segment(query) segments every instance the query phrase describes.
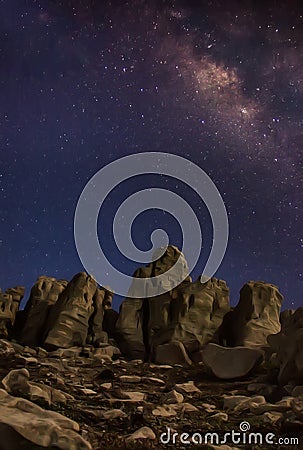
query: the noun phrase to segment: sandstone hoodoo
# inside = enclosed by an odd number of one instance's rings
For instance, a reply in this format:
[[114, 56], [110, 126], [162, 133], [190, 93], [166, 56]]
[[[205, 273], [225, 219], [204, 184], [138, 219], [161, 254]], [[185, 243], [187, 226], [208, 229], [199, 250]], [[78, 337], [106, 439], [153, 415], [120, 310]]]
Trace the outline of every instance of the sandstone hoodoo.
[[240, 292], [240, 300], [235, 309], [225, 316], [220, 332], [220, 339], [228, 346], [260, 346], [267, 345], [267, 336], [278, 333], [281, 329], [280, 318], [280, 313], [283, 297], [276, 286], [271, 284], [259, 281], [251, 281], [244, 285]]
[[24, 295], [25, 288], [20, 286], [16, 287], [7, 289], [5, 293], [0, 292], [0, 336], [5, 338], [11, 336], [14, 323], [15, 323], [17, 311], [19, 310], [20, 303]]
[[57, 280], [51, 277], [41, 276], [32, 288], [30, 297], [23, 313], [23, 325], [20, 337], [21, 344], [32, 346], [43, 346], [49, 349], [66, 348], [77, 345], [82, 346], [87, 343], [97, 346], [102, 343], [108, 343], [108, 336], [102, 327], [105, 311], [111, 309], [111, 305], [113, 293], [109, 290], [98, 286], [95, 280], [85, 273], [78, 273], [70, 282], [63, 280]]
[[31, 346], [38, 346], [43, 344], [45, 329], [51, 307], [56, 303], [60, 294], [67, 286], [68, 282], [64, 280], [56, 280], [55, 278], [44, 276], [40, 276], [33, 287], [32, 286], [30, 297], [24, 309], [24, 324], [20, 340], [23, 344]]
[[[112, 309], [113, 293], [110, 288], [99, 286], [93, 277], [83, 272], [75, 275], [70, 282], [45, 276], [40, 276], [32, 289], [24, 310], [19, 309], [24, 292], [22, 287], [8, 289], [0, 295], [0, 434], [10, 447], [0, 446], [0, 450], [43, 448], [79, 449], [121, 449], [135, 441], [137, 447], [144, 439], [151, 448], [163, 448], [158, 438], [164, 430], [172, 426], [179, 430], [214, 429], [215, 425], [251, 421], [258, 431], [267, 431], [272, 426], [280, 437], [303, 429], [303, 309], [280, 312], [283, 298], [276, 286], [262, 281], [250, 281], [241, 289], [239, 303], [233, 309], [230, 305], [229, 289], [224, 280], [213, 278], [202, 284], [199, 279], [193, 282], [189, 275], [185, 256], [175, 247], [169, 246], [154, 262], [137, 270], [128, 296], [121, 304], [119, 313]], [[160, 294], [148, 278], [162, 274], [161, 285], [167, 291]], [[136, 295], [136, 282], [137, 278], [146, 279], [144, 297]], [[178, 262], [179, 272], [165, 273]]]
[[[116, 326], [117, 340], [122, 351], [131, 358], [147, 358], [163, 364], [163, 349], [167, 349], [167, 358], [173, 358], [175, 363], [190, 362], [189, 355], [200, 350], [202, 346], [211, 341], [221, 324], [224, 316], [230, 310], [229, 301], [229, 290], [224, 281], [213, 278], [203, 285], [198, 279], [195, 283], [187, 276], [188, 268], [184, 255], [175, 247], [169, 246], [163, 256], [158, 260], [146, 267], [142, 267], [135, 272], [134, 277], [146, 278], [156, 274], [161, 274], [173, 267], [177, 259], [181, 258], [184, 271], [180, 276], [183, 281], [163, 294], [151, 297], [148, 296], [149, 288], [147, 283], [146, 293], [147, 297], [142, 299], [129, 298], [122, 302], [119, 316]], [[165, 281], [169, 288], [171, 281], [169, 275]], [[133, 292], [132, 286], [129, 291]]]

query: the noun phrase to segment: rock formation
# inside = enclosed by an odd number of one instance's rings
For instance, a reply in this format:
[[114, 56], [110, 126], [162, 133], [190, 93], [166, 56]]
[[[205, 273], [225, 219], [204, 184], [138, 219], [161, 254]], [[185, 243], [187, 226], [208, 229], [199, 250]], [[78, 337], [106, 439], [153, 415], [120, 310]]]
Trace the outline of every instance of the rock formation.
[[237, 346], [244, 346], [248, 347], [255, 346], [267, 346], [267, 336], [280, 332], [281, 327], [279, 317], [283, 297], [280, 293], [277, 287], [271, 284], [259, 281], [255, 282], [251, 281], [244, 285], [240, 292], [240, 299], [238, 304], [234, 309], [225, 316], [221, 327], [219, 331], [219, 340], [221, 344], [232, 347]]
[[81, 346], [85, 345], [88, 333], [89, 321], [90, 317], [94, 310], [93, 304], [95, 294], [97, 290], [97, 283], [92, 277], [83, 272], [78, 274], [70, 281], [65, 289], [59, 296], [57, 301], [53, 306], [47, 320], [46, 329], [46, 337], [43, 343], [45, 347], [54, 349], [59, 347], [64, 348], [75, 346]]
[[[156, 292], [156, 285], [150, 281], [146, 283], [146, 298], [135, 298], [136, 292], [136, 278], [148, 278], [163, 274], [171, 268], [179, 261], [180, 272], [176, 273], [176, 278], [172, 279], [169, 275], [162, 281], [162, 285], [170, 289], [181, 282], [183, 278], [188, 279], [188, 267], [185, 259], [182, 253], [174, 246], [168, 246], [163, 255], [145, 267], [138, 268], [133, 276], [134, 280], [129, 292], [131, 296], [122, 302], [116, 324], [116, 338], [123, 353], [130, 358], [137, 359], [137, 358], [144, 359], [149, 352], [149, 346], [148, 327], [150, 314], [149, 301], [149, 296]], [[157, 307], [161, 309], [160, 303], [159, 301]], [[163, 298], [168, 297], [164, 293]], [[162, 301], [162, 295], [154, 298], [160, 297]], [[163, 311], [164, 316], [166, 311]]]
[[[179, 277], [179, 283], [175, 288], [169, 277], [164, 281], [171, 289], [167, 292], [160, 295], [149, 297], [148, 293], [153, 289], [149, 286], [150, 282], [146, 284], [146, 298], [128, 298], [121, 304], [119, 317], [116, 325], [117, 339], [122, 352], [130, 358], [144, 358], [148, 357], [158, 362], [163, 362], [163, 350], [170, 348], [171, 352], [168, 357], [176, 362], [188, 364], [190, 361], [188, 355], [198, 350], [212, 339], [215, 333], [220, 326], [224, 316], [229, 310], [229, 291], [225, 282], [214, 278], [203, 284], [198, 280], [193, 283], [188, 275], [188, 269], [186, 261], [182, 253], [175, 247], [169, 246], [163, 256], [146, 267], [138, 269], [134, 274], [134, 278], [144, 278], [164, 273], [174, 265], [179, 257], [182, 261], [182, 266], [184, 270]], [[129, 291], [133, 293], [135, 289], [132, 285]]]
[[[253, 431], [265, 433], [272, 429], [279, 437], [300, 437], [303, 427], [303, 308], [293, 311], [284, 311], [279, 315], [282, 299], [277, 287], [263, 282], [249, 282], [241, 290], [239, 304], [232, 310], [229, 305], [229, 290], [224, 281], [213, 278], [206, 283], [192, 282], [184, 256], [175, 247], [169, 246], [164, 254], [146, 267], [138, 269], [128, 297], [122, 302], [119, 314], [111, 308], [113, 292], [108, 288], [98, 286], [95, 280], [85, 273], [79, 273], [69, 282], [48, 277], [40, 277], [32, 289], [25, 311], [18, 311], [24, 288], [13, 288], [0, 295], [0, 328], [5, 339], [0, 340], [0, 450], [59, 448], [68, 450], [108, 448], [122, 449], [131, 444], [143, 449], [141, 439], [152, 441], [144, 447], [159, 448], [158, 438], [167, 430], [192, 433], [200, 429], [210, 431], [224, 426], [227, 421], [234, 424], [236, 429], [247, 420]], [[136, 278], [146, 278], [144, 298], [138, 295]], [[161, 284], [168, 291], [159, 295], [157, 281], [147, 279], [163, 273]], [[165, 274], [179, 260], [180, 273]], [[20, 334], [18, 318], [24, 315], [24, 325]], [[287, 448], [301, 448], [299, 442]]]
[[[198, 279], [196, 282], [183, 282], [180, 286], [173, 290], [168, 300], [168, 295], [153, 299], [149, 299], [150, 311], [150, 328], [149, 335], [151, 348], [155, 348], [158, 345], [173, 341], [181, 341], [189, 354], [198, 350], [204, 345], [211, 341], [215, 333], [220, 326], [224, 316], [230, 310], [229, 301], [229, 290], [224, 281], [213, 278], [203, 285]], [[161, 305], [164, 313], [162, 321], [158, 311], [157, 303]]]
[[54, 277], [40, 276], [32, 288], [31, 291], [30, 297], [25, 307], [24, 314], [24, 324], [20, 338], [20, 340], [23, 344], [31, 346], [41, 346], [43, 342], [46, 324], [51, 308], [57, 301], [60, 294], [65, 288], [67, 286], [68, 282], [64, 280], [56, 280]]
[[19, 287], [8, 288], [5, 293], [0, 292], [0, 337], [9, 337], [11, 333], [16, 317], [17, 311], [19, 310], [19, 306], [24, 294], [24, 287], [17, 286]]

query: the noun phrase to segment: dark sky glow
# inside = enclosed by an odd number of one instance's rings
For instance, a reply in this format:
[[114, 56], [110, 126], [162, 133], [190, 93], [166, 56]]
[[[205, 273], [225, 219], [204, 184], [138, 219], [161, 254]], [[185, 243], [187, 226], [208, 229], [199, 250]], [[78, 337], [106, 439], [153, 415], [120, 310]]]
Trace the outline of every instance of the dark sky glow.
[[[278, 285], [285, 298], [284, 307], [292, 308], [302, 306], [302, 277], [303, 223], [302, 219], [303, 165], [303, 7], [300, 1], [237, 2], [209, 1], [145, 1], [117, 2], [90, 0], [67, 1], [1, 0], [0, 5], [0, 87], [2, 100], [0, 106], [0, 263], [2, 288], [20, 284], [29, 288], [41, 274], [69, 279], [82, 268], [75, 248], [73, 236], [73, 215], [78, 198], [84, 186], [95, 172], [117, 158], [132, 153], [152, 151], [171, 152], [188, 158], [206, 171], [216, 184], [225, 202], [230, 222], [230, 241], [225, 258], [216, 276], [226, 280], [231, 289], [231, 303], [236, 304], [240, 287], [248, 280], [264, 280]], [[129, 181], [124, 187], [113, 192], [104, 215], [104, 227], [100, 232], [100, 241], [104, 238], [104, 249], [116, 266], [130, 274], [138, 265], [123, 258], [115, 248], [110, 229], [111, 220], [125, 193], [148, 187], [148, 182], [170, 189], [184, 197], [196, 211], [204, 228], [206, 247], [211, 241], [211, 228], [208, 215], [193, 192], [165, 177], [158, 181], [148, 178]], [[169, 233], [172, 243], [181, 244], [180, 229], [172, 217], [159, 211], [140, 215], [134, 224], [134, 242], [142, 249], [148, 249], [150, 232], [161, 225]], [[197, 279], [206, 257], [204, 253], [192, 276]]]

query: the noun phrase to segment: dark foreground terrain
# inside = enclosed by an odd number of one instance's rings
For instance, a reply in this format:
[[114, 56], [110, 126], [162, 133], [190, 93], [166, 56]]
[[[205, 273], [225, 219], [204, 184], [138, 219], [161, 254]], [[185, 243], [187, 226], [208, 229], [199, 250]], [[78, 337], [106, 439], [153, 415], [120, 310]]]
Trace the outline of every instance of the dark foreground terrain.
[[[293, 408], [280, 400], [288, 395], [285, 390], [271, 385], [269, 378], [270, 371], [260, 368], [257, 374], [243, 381], [215, 381], [201, 363], [188, 367], [157, 365], [140, 361], [127, 361], [120, 356], [113, 360], [106, 356], [100, 357], [92, 356], [89, 347], [83, 349], [74, 348], [47, 353], [44, 349], [34, 349], [3, 340], [1, 344], [0, 370], [1, 388], [10, 391], [11, 395], [26, 398], [46, 410], [55, 411], [78, 423], [80, 427], [79, 433], [87, 442], [87, 446], [74, 442], [71, 434], [66, 430], [66, 448], [76, 449], [85, 448], [102, 449], [110, 450], [128, 448], [144, 449], [149, 448], [159, 449], [172, 448], [232, 448], [261, 449], [273, 448], [282, 449], [303, 448], [298, 445], [267, 444], [237, 445], [227, 440], [229, 447], [191, 444], [182, 444], [179, 437], [166, 444], [160, 443], [160, 435], [170, 429], [174, 432], [191, 434], [195, 433], [218, 432], [223, 439], [224, 432], [239, 431], [240, 422], [247, 421], [251, 427], [250, 431], [255, 433], [260, 432], [264, 436], [270, 432], [275, 434], [277, 438], [299, 438], [302, 446], [303, 425], [292, 413]], [[1, 426], [0, 431], [1, 439], [0, 450], [56, 448], [36, 445], [28, 439], [20, 439], [20, 435], [15, 437], [11, 427]], [[127, 438], [142, 427], [148, 427], [154, 434], [151, 438], [131, 440]], [[47, 420], [43, 427], [30, 423], [19, 423], [20, 428], [26, 427], [34, 433], [47, 433]], [[11, 411], [12, 416], [8, 419], [13, 423], [23, 421], [18, 415], [18, 404]], [[266, 395], [266, 406], [260, 407], [260, 395], [252, 391], [262, 389]], [[250, 397], [250, 403], [241, 398], [228, 405], [228, 399], [230, 395]]]

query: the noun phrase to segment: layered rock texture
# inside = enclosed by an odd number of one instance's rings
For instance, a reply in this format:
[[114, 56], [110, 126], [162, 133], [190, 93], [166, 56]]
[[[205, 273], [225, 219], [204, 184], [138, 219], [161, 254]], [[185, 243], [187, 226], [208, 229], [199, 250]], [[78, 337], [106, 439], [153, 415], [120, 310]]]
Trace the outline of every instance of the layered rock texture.
[[30, 297], [23, 312], [23, 325], [19, 339], [22, 344], [30, 346], [43, 346], [49, 349], [64, 348], [83, 345], [90, 343], [96, 346], [108, 342], [108, 334], [104, 331], [102, 326], [105, 311], [111, 308], [113, 294], [110, 290], [99, 287], [93, 278], [85, 273], [79, 273], [69, 282], [62, 280], [57, 280], [51, 277], [41, 276], [32, 288]]
[[240, 299], [238, 305], [230, 313], [225, 316], [221, 329], [219, 332], [221, 342], [228, 346], [246, 346], [267, 345], [267, 336], [280, 332], [281, 327], [279, 317], [283, 298], [277, 287], [271, 284], [259, 281], [251, 281], [244, 285], [240, 292]]
[[5, 293], [0, 292], [0, 337], [8, 337], [11, 335], [12, 329], [16, 319], [16, 315], [19, 308], [20, 303], [24, 295], [25, 288], [20, 286], [16, 287], [7, 289]]
[[[145, 278], [162, 274], [173, 267], [177, 260], [181, 258], [184, 271], [180, 273], [180, 282], [175, 288], [168, 275], [164, 282], [169, 290], [163, 294], [151, 297], [148, 295], [152, 290], [148, 282], [146, 290], [147, 297], [138, 299], [134, 298], [128, 298], [121, 304], [119, 317], [116, 326], [117, 333], [116, 338], [121, 349], [129, 358], [150, 358], [156, 362], [160, 362], [164, 350], [173, 358], [175, 362], [186, 363], [190, 362], [188, 355], [198, 350], [212, 339], [222, 322], [224, 316], [229, 310], [229, 290], [225, 282], [213, 278], [203, 285], [199, 280], [194, 283], [188, 275], [188, 268], [184, 256], [177, 248], [170, 246], [161, 258], [148, 266], [139, 269], [134, 273], [134, 278]], [[133, 285], [130, 290], [133, 295], [134, 291]]]
[[38, 346], [42, 344], [44, 337], [46, 324], [51, 308], [57, 301], [60, 294], [65, 288], [67, 286], [68, 282], [64, 280], [56, 280], [55, 278], [44, 276], [40, 276], [34, 286], [32, 287], [30, 297], [25, 307], [23, 318], [25, 322], [20, 339], [22, 343], [31, 346]]
[[[110, 289], [98, 286], [94, 278], [83, 272], [76, 275], [70, 282], [44, 276], [39, 277], [32, 289], [24, 311], [17, 312], [24, 292], [23, 288], [8, 289], [5, 294], [1, 294], [0, 323], [3, 337], [9, 336], [17, 319], [14, 336], [24, 345], [54, 350], [59, 348], [82, 347], [88, 344], [98, 347], [106, 346], [111, 339], [126, 358], [148, 360], [158, 363], [164, 363], [166, 359], [173, 363], [189, 365], [203, 360], [203, 349], [209, 342], [225, 347], [268, 347], [267, 336], [281, 332], [281, 327], [279, 315], [283, 298], [276, 286], [263, 282], [249, 282], [240, 290], [240, 299], [238, 305], [232, 309], [229, 302], [229, 289], [224, 281], [213, 278], [202, 284], [199, 279], [193, 283], [188, 273], [188, 266], [184, 256], [175, 246], [168, 246], [152, 263], [136, 270], [128, 297], [121, 304], [119, 314], [111, 308], [113, 294]], [[138, 293], [137, 279], [145, 280], [143, 296], [135, 297]], [[159, 285], [167, 291], [158, 295]], [[179, 268], [173, 271], [174, 266]]]
[[[110, 288], [100, 287], [94, 278], [85, 273], [79, 273], [70, 282], [41, 275], [33, 287], [24, 310], [19, 309], [25, 288], [17, 287], [0, 294], [0, 450], [39, 449], [121, 449], [134, 445], [138, 448], [168, 448], [158, 440], [167, 427], [182, 432], [194, 433], [200, 429], [209, 431], [245, 421], [249, 422], [255, 432], [275, 432], [277, 436], [291, 437], [300, 436], [303, 426], [303, 308], [293, 311], [280, 311], [283, 298], [276, 286], [262, 281], [250, 281], [241, 289], [239, 304], [234, 308], [230, 308], [228, 287], [224, 281], [212, 278], [203, 284], [198, 280], [192, 283], [184, 256], [176, 247], [170, 246], [154, 262], [137, 270], [128, 297], [122, 302], [119, 313], [111, 308], [113, 293]], [[146, 279], [144, 296], [138, 296], [137, 279]], [[161, 274], [161, 287], [168, 290], [159, 295], [156, 276]], [[298, 441], [286, 448], [300, 448], [302, 442]], [[166, 273], [178, 262], [179, 271]], [[176, 441], [174, 448], [184, 448], [182, 442]]]

